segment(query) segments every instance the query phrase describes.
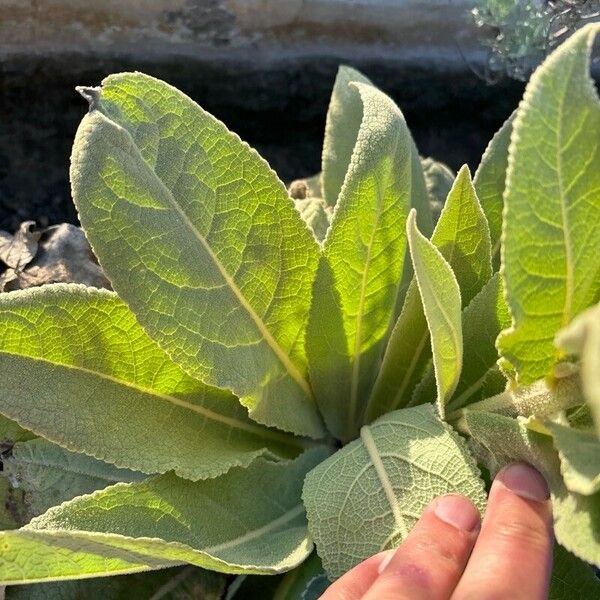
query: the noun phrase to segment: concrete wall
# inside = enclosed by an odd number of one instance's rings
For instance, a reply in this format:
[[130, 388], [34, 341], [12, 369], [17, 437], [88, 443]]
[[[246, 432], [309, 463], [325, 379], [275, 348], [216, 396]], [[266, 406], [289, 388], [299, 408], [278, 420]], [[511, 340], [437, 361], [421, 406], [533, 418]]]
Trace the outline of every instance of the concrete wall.
[[193, 55], [200, 51], [226, 54], [241, 49], [280, 53], [283, 47], [288, 53], [305, 54], [313, 52], [370, 53], [383, 50], [398, 52], [425, 60], [460, 60], [459, 43], [463, 52], [475, 53], [478, 46], [466, 13], [470, 0], [0, 0], [0, 53], [68, 52], [75, 51], [106, 53], [176, 53]]

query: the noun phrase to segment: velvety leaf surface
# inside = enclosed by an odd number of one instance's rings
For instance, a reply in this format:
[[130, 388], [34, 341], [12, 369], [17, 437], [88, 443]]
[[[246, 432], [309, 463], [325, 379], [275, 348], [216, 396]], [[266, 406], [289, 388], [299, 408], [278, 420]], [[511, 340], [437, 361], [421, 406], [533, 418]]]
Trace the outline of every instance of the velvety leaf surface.
[[150, 473], [174, 471], [181, 476], [196, 479], [219, 475], [235, 465], [247, 465], [259, 455], [290, 457], [298, 452], [297, 440], [281, 432], [271, 431], [251, 421], [233, 395], [209, 387], [189, 377], [162, 352], [143, 331], [130, 311], [114, 293], [82, 286], [62, 284], [0, 295], [0, 411], [40, 435], [71, 450], [84, 453], [119, 466]]
[[600, 242], [600, 119], [600, 105], [594, 84], [588, 73], [591, 47], [599, 26], [593, 24], [580, 29], [546, 60], [531, 78], [514, 122], [506, 184], [502, 259], [506, 293], [514, 324], [499, 339], [499, 350], [516, 370], [518, 382], [528, 383], [547, 375], [558, 359], [553, 336], [578, 314], [598, 300], [600, 285], [600, 263], [597, 259]]
[[582, 385], [586, 401], [592, 415], [597, 433], [600, 437], [600, 304], [585, 311], [577, 317], [573, 321], [568, 327], [559, 331], [556, 337], [556, 345], [570, 353], [580, 356]]
[[508, 164], [508, 152], [514, 120], [516, 113], [513, 113], [496, 133], [488, 145], [483, 155], [479, 166], [473, 178], [473, 184], [488, 223], [492, 247], [492, 256], [496, 270], [499, 266], [502, 224], [503, 198], [505, 187]]
[[321, 437], [325, 432], [305, 377], [304, 337], [312, 284], [318, 260], [318, 246], [279, 179], [258, 154], [185, 95], [165, 83], [137, 72], [109, 76], [99, 88], [81, 90], [92, 103], [78, 130], [73, 148], [71, 174], [73, 195], [83, 227], [116, 292], [130, 307], [148, 334], [189, 374], [211, 385], [232, 390], [248, 408], [254, 420], [302, 435]]
[[36, 584], [25, 586], [9, 586], [6, 591], [6, 600], [84, 600], [98, 598], [105, 600], [164, 600], [220, 600], [225, 587], [225, 579], [223, 575], [190, 566], [184, 566], [147, 573], [115, 576], [108, 578], [96, 578], [71, 581]]
[[[435, 228], [431, 241], [438, 249], [453, 270], [461, 290], [461, 300], [463, 309], [491, 277], [491, 250], [489, 234], [485, 218], [472, 185], [468, 169], [464, 166], [458, 174]], [[381, 367], [368, 403], [366, 423], [387, 412], [410, 404], [413, 391], [425, 374], [431, 356], [429, 332], [416, 280], [408, 288], [402, 310], [389, 338]]]
[[363, 105], [361, 97], [350, 84], [356, 82], [372, 85], [371, 81], [356, 70], [347, 66], [340, 66], [334, 85], [327, 114], [322, 155], [322, 174], [321, 181], [323, 197], [327, 204], [331, 207], [335, 206], [349, 167], [363, 117]]
[[549, 600], [597, 600], [600, 596], [600, 581], [591, 567], [583, 562], [559, 545], [555, 543], [551, 583], [549, 593]]
[[15, 444], [9, 456], [3, 459], [3, 472], [24, 494], [29, 519], [41, 514], [51, 507], [78, 496], [90, 493], [118, 482], [138, 481], [146, 477], [141, 473], [119, 468], [85, 455], [72, 452], [41, 438]]
[[[76, 545], [89, 542], [101, 546], [106, 561], [130, 552], [164, 564], [174, 561], [184, 562], [226, 573], [272, 574], [288, 570], [301, 563], [312, 551], [312, 543], [307, 539], [306, 521], [301, 495], [304, 475], [328, 454], [323, 449], [312, 449], [291, 462], [280, 464], [259, 458], [245, 469], [235, 468], [215, 479], [193, 482], [168, 474], [135, 483], [120, 483], [90, 495], [82, 496], [51, 509], [17, 532], [20, 542], [30, 534], [47, 533], [53, 545], [55, 532], [67, 540], [74, 562], [80, 559]], [[0, 582], [8, 582], [13, 575], [11, 566], [18, 562], [22, 573], [20, 580], [54, 579], [61, 576], [63, 569], [52, 557], [36, 550], [26, 555], [19, 552], [20, 546], [16, 543], [14, 549], [9, 547], [3, 555], [0, 564]], [[99, 569], [98, 560], [93, 560], [88, 568], [89, 575]]]
[[525, 419], [514, 419], [504, 416], [477, 410], [465, 409], [464, 414], [465, 429], [472, 437], [472, 444], [480, 461], [494, 474], [502, 467], [510, 462], [523, 461], [530, 463], [543, 474], [550, 487], [556, 540], [568, 550], [580, 559], [596, 566], [600, 566], [600, 493], [589, 495], [583, 495], [569, 491], [564, 484], [560, 471], [560, 462], [552, 442], [552, 437], [528, 428]]
[[460, 290], [452, 269], [438, 249], [417, 230], [414, 210], [409, 217], [407, 224], [407, 233], [414, 272], [430, 334], [433, 360], [437, 391], [437, 403], [440, 414], [444, 416], [445, 404], [454, 391], [461, 373], [463, 348], [461, 318], [461, 299]]
[[154, 558], [134, 551], [122, 550], [108, 546], [101, 540], [86, 539], [74, 536], [66, 532], [47, 532], [20, 529], [0, 532], [0, 542], [3, 551], [0, 555], [0, 585], [7, 585], [114, 575], [144, 571], [178, 565], [181, 561], [172, 561]]
[[[502, 281], [497, 272], [462, 312], [463, 354], [463, 366], [460, 378], [455, 391], [448, 402], [447, 411], [455, 410], [503, 391], [506, 381], [496, 364], [497, 356], [495, 341], [500, 331], [510, 325], [510, 316], [503, 296]], [[436, 396], [435, 375], [431, 366], [422, 380], [416, 388], [410, 403], [414, 405], [435, 401]]]
[[407, 216], [411, 190], [411, 138], [402, 114], [392, 100], [372, 86], [362, 83], [350, 83], [351, 91], [360, 98], [363, 115], [346, 176], [337, 201], [331, 225], [324, 243], [323, 256], [314, 286], [307, 337], [307, 348], [311, 384], [329, 430], [338, 438], [351, 439], [356, 436], [364, 401], [372, 383], [384, 340], [390, 325], [401, 277], [406, 245], [406, 238], [401, 226]]
[[323, 242], [326, 236], [330, 223], [331, 216], [326, 204], [322, 198], [314, 197], [308, 197], [301, 199], [294, 200], [295, 206], [303, 220], [311, 230], [318, 242]]
[[556, 423], [546, 422], [545, 424], [552, 433], [555, 447], [558, 451], [561, 463], [561, 470], [566, 487], [571, 491], [586, 495], [594, 494], [600, 490], [600, 441], [595, 433], [582, 431]]
[[448, 426], [438, 419], [431, 404], [393, 412], [362, 428], [360, 438], [348, 444], [309, 473], [304, 486], [303, 498], [306, 506], [310, 532], [328, 575], [332, 578], [337, 578], [364, 559], [382, 550], [397, 546], [407, 535], [428, 503], [436, 496], [452, 492], [464, 494], [471, 498], [480, 509], [484, 508], [486, 495], [477, 468], [462, 439]]

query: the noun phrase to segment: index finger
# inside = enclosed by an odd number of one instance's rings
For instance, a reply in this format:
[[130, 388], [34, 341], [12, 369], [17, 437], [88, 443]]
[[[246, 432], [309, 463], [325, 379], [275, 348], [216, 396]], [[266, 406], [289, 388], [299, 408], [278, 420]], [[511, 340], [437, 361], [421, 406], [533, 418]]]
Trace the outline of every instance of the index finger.
[[464, 574], [453, 595], [451, 600], [465, 600], [475, 598], [510, 598], [514, 600], [545, 600], [548, 596], [548, 589], [551, 572], [553, 543], [551, 510], [547, 485], [540, 473], [528, 465], [518, 463], [507, 467], [498, 474], [491, 488], [488, 506], [480, 534]]

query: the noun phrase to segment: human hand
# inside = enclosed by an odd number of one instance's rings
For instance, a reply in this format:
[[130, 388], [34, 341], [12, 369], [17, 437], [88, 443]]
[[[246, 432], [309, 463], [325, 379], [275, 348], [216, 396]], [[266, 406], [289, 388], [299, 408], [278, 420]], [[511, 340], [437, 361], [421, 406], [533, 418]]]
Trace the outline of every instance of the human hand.
[[482, 524], [477, 510], [468, 499], [457, 495], [441, 496], [429, 505], [407, 538], [398, 549], [382, 552], [362, 562], [330, 586], [320, 600], [459, 600], [483, 599], [538, 600], [547, 599], [552, 561], [553, 539], [551, 510], [547, 485], [540, 473], [528, 465], [516, 463], [501, 470], [492, 484], [486, 513]]

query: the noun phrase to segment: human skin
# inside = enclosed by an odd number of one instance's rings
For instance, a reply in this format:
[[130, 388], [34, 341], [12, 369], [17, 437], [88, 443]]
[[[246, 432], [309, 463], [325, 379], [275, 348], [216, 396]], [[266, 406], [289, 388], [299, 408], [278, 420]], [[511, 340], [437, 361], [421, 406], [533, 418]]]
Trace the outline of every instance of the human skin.
[[482, 523], [478, 511], [467, 498], [457, 495], [448, 495], [437, 498], [429, 505], [407, 538], [397, 549], [382, 552], [362, 562], [331, 585], [320, 600], [450, 600], [547, 600], [552, 561], [553, 539], [551, 509], [547, 484], [539, 472], [526, 464], [516, 463], [501, 470], [492, 484], [485, 516]]

